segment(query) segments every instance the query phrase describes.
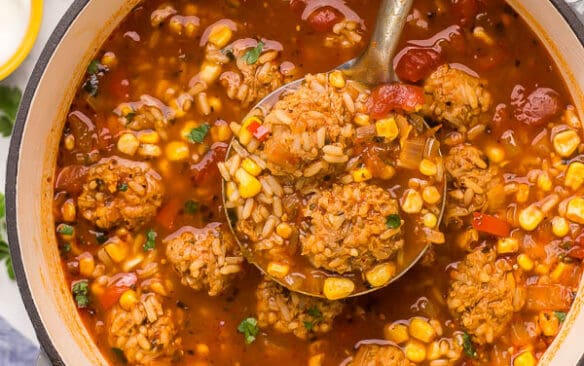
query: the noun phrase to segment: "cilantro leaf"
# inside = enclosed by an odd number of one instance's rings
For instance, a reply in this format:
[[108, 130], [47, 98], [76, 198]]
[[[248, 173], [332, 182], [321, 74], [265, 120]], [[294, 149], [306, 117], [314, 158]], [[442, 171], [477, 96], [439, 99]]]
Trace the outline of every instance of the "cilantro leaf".
[[118, 191], [122, 192], [126, 192], [128, 189], [128, 184], [123, 182], [122, 183], [118, 183], [117, 187]]
[[98, 60], [92, 60], [89, 65], [87, 69], [87, 73], [90, 74], [96, 74], [101, 71], [99, 70], [103, 67], [102, 66]]
[[3, 85], [0, 85], [0, 134], [5, 137], [7, 137], [11, 134], [14, 123], [20, 102], [22, 97], [22, 93], [20, 89], [16, 87], [11, 87]]
[[462, 343], [463, 349], [466, 355], [472, 358], [476, 358], [477, 357], [477, 353], [472, 342], [468, 333], [464, 332], [462, 336], [463, 344]]
[[312, 331], [314, 326], [314, 323], [311, 321], [304, 321], [303, 323], [305, 328], [309, 331]]
[[321, 311], [315, 305], [307, 310], [307, 314], [313, 318], [312, 321], [304, 321], [304, 327], [308, 330], [310, 331], [318, 324], [323, 320], [323, 316]]
[[259, 328], [257, 324], [257, 318], [249, 317], [245, 319], [238, 325], [237, 330], [244, 335], [245, 343], [250, 344], [254, 342], [258, 333], [259, 333]]
[[14, 280], [15, 278], [14, 270], [13, 268], [12, 261], [9, 250], [8, 245], [5, 241], [1, 240], [0, 241], [0, 261], [5, 261], [5, 264], [8, 275], [10, 279]]
[[556, 317], [560, 322], [564, 322], [566, 318], [567, 314], [565, 312], [559, 311], [554, 311], [554, 314]]
[[157, 233], [153, 230], [151, 229], [146, 233], [147, 239], [144, 245], [143, 246], [143, 250], [145, 251], [152, 250], [155, 248], [156, 244], [155, 239], [156, 241]]
[[78, 308], [83, 308], [87, 307], [89, 303], [88, 290], [88, 280], [81, 280], [76, 282], [72, 286], [72, 293], [77, 304]]
[[249, 65], [255, 64], [258, 60], [262, 52], [264, 47], [264, 43], [260, 40], [257, 44], [257, 46], [252, 49], [247, 51], [244, 56], [244, 59], [247, 63]]
[[87, 92], [89, 94], [94, 97], [97, 96], [99, 89], [99, 80], [97, 74], [90, 74], [88, 78], [83, 85], [83, 90]]
[[389, 229], [395, 229], [400, 227], [401, 225], [401, 219], [399, 215], [397, 214], [392, 214], [386, 217], [386, 227]]
[[189, 133], [187, 137], [190, 142], [193, 143], [202, 143], [204, 140], [210, 128], [209, 124], [205, 123], [193, 129], [189, 132]]
[[196, 202], [192, 200], [187, 200], [184, 205], [184, 212], [188, 214], [193, 214], [197, 212], [199, 208], [199, 204]]
[[72, 235], [74, 232], [74, 228], [70, 225], [66, 224], [62, 224], [58, 226], [57, 231], [59, 234], [66, 235]]

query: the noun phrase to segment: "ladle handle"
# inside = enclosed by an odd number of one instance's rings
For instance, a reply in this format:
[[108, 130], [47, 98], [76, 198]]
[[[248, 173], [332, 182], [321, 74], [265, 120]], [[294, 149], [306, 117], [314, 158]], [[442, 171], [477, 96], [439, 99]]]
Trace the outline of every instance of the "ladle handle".
[[413, 4], [413, 0], [382, 0], [370, 42], [366, 50], [346, 72], [353, 78], [369, 85], [374, 85], [398, 80], [393, 67], [393, 60], [399, 41], [401, 33]]

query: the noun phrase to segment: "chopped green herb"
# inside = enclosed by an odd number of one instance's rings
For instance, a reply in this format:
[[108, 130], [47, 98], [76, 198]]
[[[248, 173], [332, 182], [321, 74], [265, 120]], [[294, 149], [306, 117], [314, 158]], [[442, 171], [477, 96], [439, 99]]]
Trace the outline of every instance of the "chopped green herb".
[[197, 212], [199, 208], [199, 204], [196, 202], [192, 200], [187, 200], [184, 205], [184, 209], [185, 213], [189, 214], [193, 214]]
[[71, 251], [71, 245], [70, 243], [66, 243], [61, 247], [61, 251], [64, 255], [65, 254]]
[[95, 74], [99, 72], [102, 66], [98, 60], [92, 60], [89, 65], [87, 69], [87, 73], [90, 74]]
[[58, 226], [57, 231], [59, 234], [66, 235], [72, 235], [74, 232], [74, 228], [70, 225], [66, 224], [62, 224]]
[[472, 358], [476, 358], [477, 357], [477, 353], [475, 349], [468, 333], [464, 332], [462, 336], [463, 342], [462, 346], [464, 351], [466, 355]]
[[567, 314], [565, 312], [559, 311], [554, 311], [554, 314], [556, 317], [560, 322], [564, 322], [566, 318]]
[[307, 313], [314, 318], [317, 319], [321, 320], [323, 316], [321, 311], [315, 305], [307, 310]]
[[89, 94], [94, 97], [98, 94], [99, 88], [99, 80], [97, 74], [90, 74], [88, 78], [83, 85], [83, 90], [84, 90]]
[[157, 233], [153, 230], [151, 229], [146, 233], [147, 239], [144, 245], [143, 246], [143, 250], [145, 251], [152, 250], [154, 249], [156, 244], [155, 239], [156, 241]]
[[78, 307], [83, 308], [87, 307], [89, 303], [88, 292], [88, 280], [81, 280], [74, 283], [72, 287], [72, 292]]
[[303, 323], [305, 328], [310, 331], [312, 331], [314, 326], [314, 323], [311, 321], [304, 321]]
[[399, 215], [397, 214], [392, 214], [386, 217], [386, 227], [389, 229], [395, 229], [400, 227], [401, 223], [401, 219]]
[[202, 143], [204, 140], [210, 128], [209, 124], [205, 123], [193, 129], [192, 129], [188, 135], [188, 140], [192, 143]]
[[244, 58], [248, 65], [250, 65], [255, 64], [258, 60], [262, 52], [264, 47], [264, 43], [261, 41], [257, 43], [257, 46], [252, 49], [247, 51], [244, 56]]
[[253, 317], [249, 317], [245, 319], [238, 325], [237, 330], [244, 335], [245, 341], [246, 344], [250, 344], [254, 342], [258, 333], [259, 333], [259, 328], [257, 324], [257, 320]]
[[117, 186], [118, 191], [122, 192], [126, 192], [128, 190], [128, 186], [127, 183], [121, 182], [123, 183], [119, 183]]
[[19, 88], [0, 85], [0, 133], [3, 137], [7, 137], [11, 134], [20, 101], [22, 96], [22, 92]]
[[119, 361], [124, 364], [127, 364], [127, 359], [124, 353], [120, 348], [112, 347], [111, 350]]

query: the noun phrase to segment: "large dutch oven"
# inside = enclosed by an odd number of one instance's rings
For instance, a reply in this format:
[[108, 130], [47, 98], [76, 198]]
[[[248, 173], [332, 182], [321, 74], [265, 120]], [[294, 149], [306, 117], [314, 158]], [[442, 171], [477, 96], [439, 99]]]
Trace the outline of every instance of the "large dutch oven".
[[[59, 24], [47, 44], [36, 66], [26, 89], [14, 131], [9, 154], [6, 194], [8, 217], [8, 234], [13, 261], [20, 291], [40, 342], [51, 363], [58, 365], [108, 365], [85, 328], [76, 310], [62, 272], [57, 244], [53, 228], [52, 206], [54, 171], [58, 146], [66, 113], [73, 98], [75, 89], [84, 73], [84, 69], [99, 46], [139, 0], [110, 0], [104, 1], [76, 0]], [[545, 45], [559, 66], [582, 117], [584, 104], [584, 27], [563, 0], [509, 0], [510, 5], [526, 20]], [[562, 366], [584, 364], [580, 359], [584, 350], [584, 279], [580, 285], [577, 297], [562, 329], [541, 360], [541, 365], [558, 365]]]

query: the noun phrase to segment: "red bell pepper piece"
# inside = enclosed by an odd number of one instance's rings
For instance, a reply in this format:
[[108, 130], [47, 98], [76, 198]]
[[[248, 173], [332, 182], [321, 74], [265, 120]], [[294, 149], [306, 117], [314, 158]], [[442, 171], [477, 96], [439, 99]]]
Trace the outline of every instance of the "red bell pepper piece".
[[511, 228], [507, 222], [500, 219], [494, 216], [478, 212], [474, 212], [473, 215], [472, 226], [479, 231], [490, 234], [495, 236], [504, 237], [509, 236]]

